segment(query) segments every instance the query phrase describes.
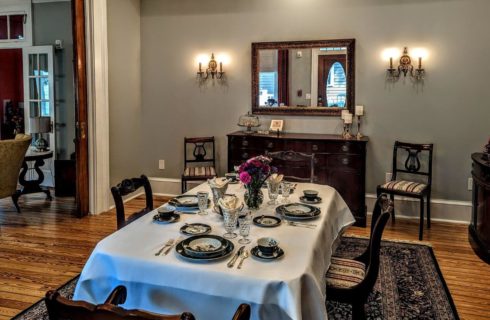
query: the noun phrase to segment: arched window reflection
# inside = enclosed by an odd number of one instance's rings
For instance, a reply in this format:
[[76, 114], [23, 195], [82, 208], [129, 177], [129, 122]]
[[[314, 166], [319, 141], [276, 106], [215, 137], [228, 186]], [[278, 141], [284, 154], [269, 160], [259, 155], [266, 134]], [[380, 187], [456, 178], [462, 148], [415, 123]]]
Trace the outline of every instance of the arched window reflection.
[[328, 107], [345, 107], [346, 101], [346, 76], [345, 71], [340, 62], [335, 62], [331, 67], [329, 71], [328, 77], [325, 90], [326, 90], [327, 104]]

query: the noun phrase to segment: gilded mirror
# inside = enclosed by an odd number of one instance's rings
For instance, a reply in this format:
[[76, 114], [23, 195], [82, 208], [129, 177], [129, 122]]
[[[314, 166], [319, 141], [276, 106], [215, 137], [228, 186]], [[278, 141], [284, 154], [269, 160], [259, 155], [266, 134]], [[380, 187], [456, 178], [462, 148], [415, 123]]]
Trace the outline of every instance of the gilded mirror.
[[340, 115], [342, 110], [347, 109], [353, 111], [355, 103], [355, 39], [336, 40], [273, 42], [252, 43], [252, 113], [258, 114], [309, 115], [334, 116]]

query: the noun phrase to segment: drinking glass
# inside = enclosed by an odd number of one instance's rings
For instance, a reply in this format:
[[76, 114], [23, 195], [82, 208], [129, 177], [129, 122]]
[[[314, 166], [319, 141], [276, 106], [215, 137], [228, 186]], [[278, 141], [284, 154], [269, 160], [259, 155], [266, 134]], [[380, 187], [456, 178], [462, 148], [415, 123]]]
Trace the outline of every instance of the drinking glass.
[[243, 238], [238, 241], [240, 244], [247, 244], [251, 242], [247, 237], [249, 236], [251, 223], [251, 218], [250, 214], [246, 214], [248, 215], [242, 217], [238, 219], [239, 223], [239, 232], [242, 237]]
[[238, 212], [230, 212], [223, 210], [224, 226], [226, 232], [223, 236], [223, 237], [228, 239], [232, 239], [237, 237], [237, 234], [233, 232], [235, 230], [237, 223], [238, 216]]
[[198, 204], [199, 210], [198, 214], [201, 215], [207, 215], [207, 211], [206, 210], [208, 206], [208, 199], [209, 195], [208, 192], [197, 192]]
[[277, 204], [276, 200], [278, 197], [279, 192], [279, 188], [280, 184], [278, 183], [273, 183], [269, 181], [267, 181], [268, 193], [270, 199], [271, 200], [267, 203], [273, 205]]
[[288, 182], [283, 182], [281, 185], [282, 196], [283, 198], [283, 203], [289, 203], [289, 198], [293, 184]]

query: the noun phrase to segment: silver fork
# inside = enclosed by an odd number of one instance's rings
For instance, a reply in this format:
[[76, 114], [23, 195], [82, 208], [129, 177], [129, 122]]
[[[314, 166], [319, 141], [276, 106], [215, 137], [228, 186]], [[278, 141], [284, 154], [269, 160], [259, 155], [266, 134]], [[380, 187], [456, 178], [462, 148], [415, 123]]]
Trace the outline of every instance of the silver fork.
[[167, 255], [171, 250], [174, 246], [175, 245], [176, 245], [184, 238], [180, 237], [170, 245], [168, 247], [164, 252], [164, 255]]
[[163, 250], [169, 246], [173, 245], [173, 244], [175, 240], [173, 239], [169, 239], [161, 249], [155, 253], [155, 257], [156, 256], [160, 255], [163, 251]]
[[288, 221], [288, 224], [292, 226], [301, 227], [303, 227], [313, 229], [317, 226], [313, 224], [301, 223], [290, 221]]

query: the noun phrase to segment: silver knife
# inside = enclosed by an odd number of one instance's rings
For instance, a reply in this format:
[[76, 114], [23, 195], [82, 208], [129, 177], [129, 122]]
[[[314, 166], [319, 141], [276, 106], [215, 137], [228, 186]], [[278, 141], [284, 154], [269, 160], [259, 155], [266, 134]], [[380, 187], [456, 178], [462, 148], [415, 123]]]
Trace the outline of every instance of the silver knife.
[[237, 252], [229, 262], [228, 262], [227, 266], [228, 268], [232, 268], [234, 265], [236, 261], [242, 253], [245, 247], [246, 246], [241, 246]]

